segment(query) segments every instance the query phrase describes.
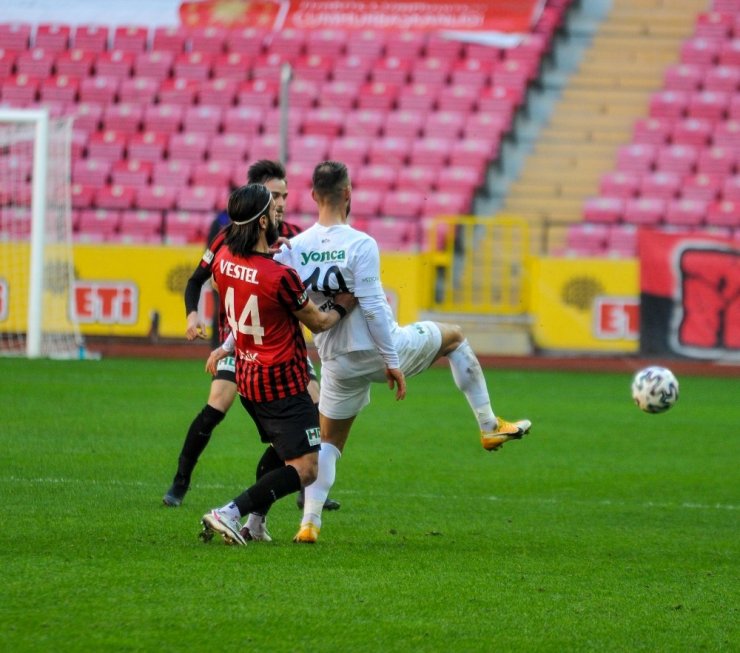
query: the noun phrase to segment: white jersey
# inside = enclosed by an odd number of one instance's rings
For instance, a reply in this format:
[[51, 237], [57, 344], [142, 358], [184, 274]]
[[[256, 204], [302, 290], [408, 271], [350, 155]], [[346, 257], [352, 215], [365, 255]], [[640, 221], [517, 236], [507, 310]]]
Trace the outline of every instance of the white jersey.
[[326, 311], [332, 306], [331, 298], [339, 292], [351, 292], [361, 303], [363, 298], [382, 298], [382, 310], [371, 319], [387, 324], [373, 324], [374, 339], [363, 311], [358, 307], [329, 330], [314, 336], [321, 360], [327, 360], [349, 352], [375, 350], [388, 355], [389, 342], [392, 349], [392, 340], [386, 340], [385, 344], [378, 342], [378, 326], [390, 336], [399, 328], [395, 321], [380, 280], [380, 258], [377, 244], [372, 237], [345, 224], [334, 225], [326, 227], [317, 223], [291, 239], [291, 248], [284, 247], [275, 255], [275, 259], [294, 268], [304, 283], [313, 302]]

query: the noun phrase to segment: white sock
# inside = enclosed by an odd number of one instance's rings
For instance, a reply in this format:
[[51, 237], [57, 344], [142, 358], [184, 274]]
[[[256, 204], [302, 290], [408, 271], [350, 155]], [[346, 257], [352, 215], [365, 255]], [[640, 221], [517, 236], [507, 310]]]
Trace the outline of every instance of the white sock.
[[233, 501], [219, 509], [219, 511], [227, 515], [229, 518], [239, 520], [241, 517], [240, 511]]
[[310, 522], [319, 528], [321, 525], [321, 516], [324, 504], [336, 477], [336, 462], [341, 457], [341, 453], [334, 445], [327, 443], [322, 443], [318, 459], [318, 475], [316, 481], [305, 488], [305, 500], [302, 524]]
[[250, 513], [245, 524], [245, 525], [250, 531], [255, 532], [261, 528], [266, 516], [255, 513]]
[[466, 339], [453, 351], [447, 355], [454, 380], [457, 386], [464, 394], [478, 422], [481, 431], [490, 431], [494, 429], [497, 422], [491, 404], [484, 375], [478, 359]]

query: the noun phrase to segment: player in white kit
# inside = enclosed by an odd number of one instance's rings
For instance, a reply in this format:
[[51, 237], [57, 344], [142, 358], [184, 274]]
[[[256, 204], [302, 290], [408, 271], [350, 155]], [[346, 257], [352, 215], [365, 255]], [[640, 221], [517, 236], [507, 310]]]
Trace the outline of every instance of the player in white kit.
[[346, 166], [341, 162], [325, 161], [316, 166], [313, 175], [313, 195], [319, 210], [319, 222], [293, 238], [274, 258], [297, 269], [313, 301], [324, 310], [331, 310], [332, 296], [339, 292], [350, 292], [358, 299], [359, 307], [331, 329], [314, 337], [322, 364], [319, 406], [322, 442], [317, 480], [307, 488], [302, 523], [295, 542], [316, 543], [320, 529], [323, 504], [335, 480], [336, 464], [344, 448], [354, 419], [370, 401], [370, 384], [387, 382], [390, 388], [396, 390], [396, 399], [404, 399], [406, 392], [406, 378], [428, 369], [440, 357], [447, 355], [455, 384], [465, 395], [479, 424], [482, 446], [487, 450], [496, 450], [509, 440], [521, 438], [532, 427], [529, 420], [507, 422], [493, 413], [481, 366], [459, 326], [429, 321], [418, 322], [402, 327], [395, 322], [380, 279], [380, 258], [377, 244], [370, 236], [351, 227], [348, 223], [351, 200], [351, 184]]

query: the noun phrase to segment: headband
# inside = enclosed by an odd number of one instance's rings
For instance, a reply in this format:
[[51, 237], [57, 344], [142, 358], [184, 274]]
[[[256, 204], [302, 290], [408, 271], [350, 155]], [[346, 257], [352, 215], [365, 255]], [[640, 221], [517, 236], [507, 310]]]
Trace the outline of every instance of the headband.
[[246, 220], [240, 221], [236, 221], [232, 220], [232, 223], [236, 225], [242, 225], [247, 224], [253, 221], [263, 215], [265, 211], [269, 206], [272, 200], [272, 196], [270, 192], [268, 200], [266, 204], [258, 213], [251, 217]]

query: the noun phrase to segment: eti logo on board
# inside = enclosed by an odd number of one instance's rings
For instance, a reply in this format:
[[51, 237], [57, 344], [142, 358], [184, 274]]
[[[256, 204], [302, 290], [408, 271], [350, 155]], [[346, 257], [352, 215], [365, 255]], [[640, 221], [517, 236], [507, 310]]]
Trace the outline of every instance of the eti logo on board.
[[635, 340], [639, 339], [639, 300], [634, 298], [625, 298], [603, 296], [595, 298], [593, 311], [594, 319], [594, 331], [597, 338], [612, 340], [620, 339]]
[[71, 296], [72, 310], [81, 324], [133, 324], [137, 322], [139, 309], [138, 300], [138, 287], [132, 282], [76, 281]]

